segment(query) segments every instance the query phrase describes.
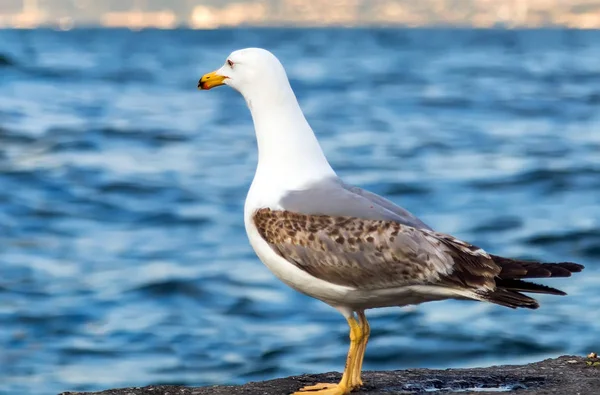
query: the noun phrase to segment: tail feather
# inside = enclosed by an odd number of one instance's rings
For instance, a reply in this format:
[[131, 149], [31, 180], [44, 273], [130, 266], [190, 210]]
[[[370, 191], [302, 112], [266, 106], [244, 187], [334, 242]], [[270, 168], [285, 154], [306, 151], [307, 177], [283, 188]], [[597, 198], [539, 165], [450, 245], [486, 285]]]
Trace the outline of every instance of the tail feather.
[[538, 301], [520, 292], [525, 292], [543, 294], [566, 295], [566, 293], [558, 289], [543, 285], [521, 280], [522, 279], [558, 277], [570, 277], [573, 273], [580, 272], [584, 269], [583, 265], [570, 262], [548, 263], [519, 260], [490, 255], [494, 262], [501, 267], [501, 271], [496, 279], [496, 290], [479, 294], [482, 299], [493, 303], [512, 308], [526, 308], [535, 309], [539, 307]]
[[507, 307], [512, 308], [522, 308], [537, 309], [539, 306], [538, 302], [534, 299], [518, 292], [504, 289], [497, 289], [494, 291], [485, 293], [481, 295], [482, 299], [486, 301]]

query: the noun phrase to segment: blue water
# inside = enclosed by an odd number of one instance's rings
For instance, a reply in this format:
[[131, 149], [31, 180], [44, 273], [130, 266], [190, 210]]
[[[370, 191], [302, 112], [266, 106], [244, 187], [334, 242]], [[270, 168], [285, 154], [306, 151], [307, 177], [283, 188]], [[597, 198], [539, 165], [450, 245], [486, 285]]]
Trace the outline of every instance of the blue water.
[[259, 30], [171, 31], [72, 30], [0, 31], [0, 393], [42, 395], [68, 390], [91, 390], [158, 383], [197, 385], [244, 382], [302, 373], [342, 370], [347, 346], [347, 325], [337, 311], [285, 287], [255, 258], [244, 233], [241, 208], [256, 165], [255, 139], [249, 113], [238, 94], [226, 88], [197, 92], [198, 77], [220, 66], [230, 51], [251, 45], [269, 48], [282, 59], [303, 108], [335, 169], [345, 180], [385, 195], [423, 218], [426, 223], [499, 254], [549, 260], [571, 260], [587, 265], [585, 272], [572, 278], [545, 282], [569, 292], [567, 297], [541, 296], [542, 307], [536, 311], [517, 311], [481, 303], [446, 301], [409, 308], [370, 311], [373, 334], [364, 365], [367, 370], [418, 367], [453, 367], [525, 362], [568, 353], [580, 354], [600, 350], [600, 291], [600, 31], [347, 30]]

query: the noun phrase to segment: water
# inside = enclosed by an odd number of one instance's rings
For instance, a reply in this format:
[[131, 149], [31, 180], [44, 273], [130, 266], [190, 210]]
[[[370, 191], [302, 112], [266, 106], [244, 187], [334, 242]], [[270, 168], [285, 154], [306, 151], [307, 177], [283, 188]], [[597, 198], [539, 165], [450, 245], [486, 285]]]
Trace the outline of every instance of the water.
[[374, 30], [259, 30], [171, 31], [72, 30], [0, 31], [0, 393], [32, 395], [159, 383], [198, 385], [245, 382], [308, 372], [341, 371], [347, 347], [347, 327], [342, 317], [328, 306], [292, 291], [275, 279], [253, 254], [244, 234], [241, 208], [255, 168], [256, 148], [250, 116], [243, 100], [228, 88], [198, 93], [196, 86], [199, 76], [220, 66], [231, 50], [249, 46], [269, 47], [283, 60], [303, 108], [334, 167], [345, 180], [383, 194], [421, 216], [428, 224], [500, 254], [550, 260], [570, 260], [586, 264], [586, 271], [576, 277], [546, 282], [570, 293], [568, 297], [542, 296], [539, 311], [516, 311], [486, 304], [450, 301], [410, 308], [370, 311], [373, 334], [364, 365], [367, 370], [418, 367], [453, 367], [526, 362], [567, 353], [598, 351], [600, 249], [600, 32], [568, 31]]

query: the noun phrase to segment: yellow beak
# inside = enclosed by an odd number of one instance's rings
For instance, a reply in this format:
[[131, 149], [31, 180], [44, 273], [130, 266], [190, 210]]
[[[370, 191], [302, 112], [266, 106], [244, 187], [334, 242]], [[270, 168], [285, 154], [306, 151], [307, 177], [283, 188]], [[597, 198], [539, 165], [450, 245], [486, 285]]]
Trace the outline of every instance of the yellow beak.
[[215, 70], [202, 76], [198, 83], [198, 89], [203, 90], [208, 90], [212, 88], [217, 86], [224, 85], [224, 81], [227, 77], [217, 74]]

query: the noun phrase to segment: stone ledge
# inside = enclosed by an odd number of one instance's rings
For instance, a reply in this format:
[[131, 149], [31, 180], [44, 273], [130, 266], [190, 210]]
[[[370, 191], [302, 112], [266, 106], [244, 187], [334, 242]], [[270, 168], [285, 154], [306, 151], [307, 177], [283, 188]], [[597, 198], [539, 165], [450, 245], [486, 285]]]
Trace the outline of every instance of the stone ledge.
[[[600, 369], [597, 358], [593, 360], [574, 356], [565, 356], [525, 365], [494, 366], [485, 368], [436, 370], [426, 369], [414, 369], [395, 371], [363, 372], [365, 386], [359, 391], [353, 392], [353, 395], [397, 395], [449, 393], [480, 395], [516, 392], [520, 395], [583, 395], [600, 394]], [[66, 392], [59, 395], [242, 395], [282, 395], [291, 393], [303, 386], [321, 382], [337, 382], [340, 378], [340, 373], [327, 373], [323, 374], [310, 374], [259, 382], [252, 382], [237, 386], [228, 386], [190, 387], [163, 385], [108, 390], [94, 393]]]

